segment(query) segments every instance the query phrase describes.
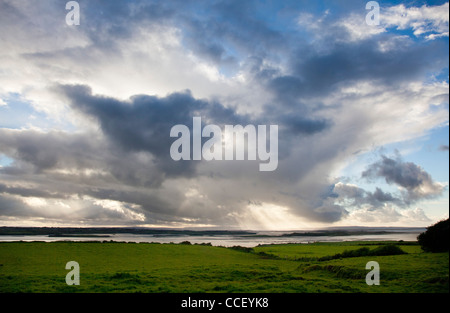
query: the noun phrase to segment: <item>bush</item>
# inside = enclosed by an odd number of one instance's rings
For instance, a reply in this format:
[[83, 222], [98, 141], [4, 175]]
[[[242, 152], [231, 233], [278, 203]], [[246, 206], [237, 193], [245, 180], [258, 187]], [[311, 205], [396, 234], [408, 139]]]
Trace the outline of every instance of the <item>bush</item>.
[[386, 245], [380, 246], [370, 251], [369, 255], [374, 256], [381, 256], [394, 255], [405, 254], [405, 252], [399, 247], [395, 245], [389, 244], [390, 245]]
[[380, 246], [371, 250], [369, 248], [365, 247], [355, 250], [346, 250], [341, 253], [336, 254], [332, 256], [328, 256], [322, 257], [317, 260], [322, 261], [326, 261], [334, 259], [347, 258], [355, 257], [372, 256], [384, 256], [391, 255], [406, 254], [399, 246], [388, 244], [390, 245], [386, 245]]
[[449, 238], [450, 234], [449, 229], [449, 219], [438, 222], [438, 223], [428, 227], [426, 231], [420, 234], [417, 238], [419, 243], [424, 251], [429, 252], [444, 252], [449, 251], [449, 245], [450, 247]]
[[239, 246], [233, 246], [228, 249], [230, 249], [239, 251], [249, 253], [253, 252], [253, 249], [252, 248], [244, 247], [237, 245]]

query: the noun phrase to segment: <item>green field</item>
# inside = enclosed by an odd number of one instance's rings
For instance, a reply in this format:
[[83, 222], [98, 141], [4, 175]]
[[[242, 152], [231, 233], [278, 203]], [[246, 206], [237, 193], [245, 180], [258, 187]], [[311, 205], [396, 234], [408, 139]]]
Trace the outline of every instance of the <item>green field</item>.
[[[202, 245], [98, 242], [9, 242], [0, 244], [0, 292], [141, 292], [148, 293], [175, 292], [179, 293], [214, 292], [240, 292], [244, 293], [269, 292], [279, 293], [320, 292], [367, 292], [386, 293], [449, 292], [449, 253], [424, 253], [417, 244], [402, 242], [394, 243], [406, 254], [394, 255], [373, 255], [333, 258], [337, 254], [346, 255], [344, 251], [357, 250], [365, 247], [370, 251], [388, 244], [384, 242], [352, 242], [276, 245], [263, 246], [252, 249], [235, 249]], [[65, 282], [66, 273], [65, 264], [70, 261], [77, 261], [80, 266], [80, 285], [68, 286]], [[367, 285], [365, 279], [367, 272], [365, 266], [368, 261], [377, 261], [380, 266], [380, 285]]]

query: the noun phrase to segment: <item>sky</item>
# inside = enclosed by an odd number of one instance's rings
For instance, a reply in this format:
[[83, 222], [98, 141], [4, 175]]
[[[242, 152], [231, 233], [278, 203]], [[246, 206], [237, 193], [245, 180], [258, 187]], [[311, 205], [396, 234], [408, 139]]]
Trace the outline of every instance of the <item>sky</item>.
[[[449, 209], [449, 69], [449, 3], [445, 1], [379, 1], [379, 10], [358, 0], [286, 1], [122, 1], [80, 0], [66, 8], [67, 1], [0, 0], [0, 226], [128, 226], [273, 230], [294, 230], [341, 226], [389, 226], [424, 227], [448, 217]], [[176, 139], [170, 136], [171, 127], [183, 124], [193, 131], [193, 117], [200, 117], [204, 125], [215, 125], [222, 129], [227, 125], [278, 125], [278, 164], [274, 171], [259, 171], [260, 160], [173, 160], [169, 150]]]

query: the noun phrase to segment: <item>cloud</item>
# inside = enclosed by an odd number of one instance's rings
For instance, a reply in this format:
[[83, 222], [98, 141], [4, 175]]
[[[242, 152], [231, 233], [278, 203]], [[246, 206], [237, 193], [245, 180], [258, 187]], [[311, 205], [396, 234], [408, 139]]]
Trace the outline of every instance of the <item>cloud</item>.
[[[220, 125], [251, 125], [267, 124], [268, 121], [257, 119], [244, 115], [239, 115], [234, 111], [221, 105], [220, 103], [194, 99], [189, 92], [181, 93], [174, 93], [162, 98], [141, 95], [131, 97], [129, 102], [122, 102], [112, 98], [92, 95], [90, 89], [85, 86], [60, 86], [60, 90], [68, 96], [74, 108], [98, 120], [104, 135], [116, 146], [124, 151], [128, 151], [151, 153], [153, 165], [149, 166], [156, 168], [166, 179], [173, 178], [192, 178], [211, 174], [210, 166], [204, 162], [175, 162], [168, 155], [171, 143], [168, 136], [171, 126], [179, 124], [192, 125], [192, 116], [200, 116], [209, 123]], [[327, 122], [304, 119], [293, 119], [281, 113], [281, 116], [274, 115], [270, 118], [270, 123], [280, 124], [282, 128], [280, 135], [285, 140], [285, 144], [280, 148], [289, 152], [292, 146], [291, 142], [299, 132], [306, 136], [320, 132], [329, 127]], [[245, 186], [261, 174], [254, 171], [254, 167], [248, 167], [244, 168], [227, 163], [224, 167], [217, 166], [213, 173], [220, 176], [231, 177], [237, 177]], [[339, 209], [323, 206], [311, 213], [311, 218], [335, 220], [340, 218]], [[275, 180], [285, 180], [278, 176], [274, 178], [266, 178], [267, 182], [259, 186], [252, 192], [247, 189], [248, 199], [259, 198], [266, 192], [273, 188], [270, 184]], [[227, 195], [231, 198], [225, 201], [235, 204], [230, 206], [241, 206], [234, 202], [244, 195]], [[221, 197], [212, 203], [223, 203], [225, 199]], [[220, 190], [221, 181], [215, 178], [215, 183]], [[215, 193], [215, 191], [210, 191], [205, 194]], [[305, 212], [306, 207], [300, 209]]]
[[[73, 202], [74, 197], [82, 197], [78, 215], [92, 221], [97, 212], [103, 221], [105, 205], [100, 209], [97, 201], [114, 201], [127, 209], [119, 210], [119, 205], [107, 206], [116, 214], [121, 212], [136, 223], [150, 222], [170, 223], [183, 218], [197, 218], [197, 222], [207, 224], [220, 221], [232, 224], [232, 215], [247, 208], [247, 202], [256, 199], [270, 203], [278, 202], [285, 205], [296, 214], [305, 214], [310, 219], [328, 222], [341, 219], [346, 210], [327, 202], [314, 203], [314, 193], [306, 194], [300, 203], [290, 196], [276, 193], [288, 190], [285, 179], [282, 175], [268, 176], [259, 172], [256, 166], [248, 166], [246, 161], [233, 163], [183, 162], [173, 161], [169, 156], [171, 141], [169, 135], [171, 126], [178, 124], [191, 125], [193, 115], [200, 115], [209, 123], [240, 125], [257, 124], [261, 122], [224, 107], [218, 102], [194, 99], [189, 92], [171, 94], [165, 97], [138, 95], [124, 101], [109, 97], [92, 94], [90, 87], [77, 85], [59, 85], [53, 90], [67, 98], [72, 108], [80, 112], [99, 126], [98, 132], [94, 126], [85, 132], [73, 133], [59, 131], [13, 130], [1, 129], [0, 152], [15, 159], [13, 163], [0, 169], [4, 177], [9, 177], [2, 186], [1, 192], [23, 199], [26, 206], [31, 204], [25, 200], [30, 197], [55, 200], [50, 201], [55, 207], [57, 199], [59, 205]], [[291, 143], [299, 132], [306, 136], [319, 133], [328, 126], [323, 122], [316, 124], [305, 119], [291, 120], [281, 113], [281, 117], [273, 116], [271, 121], [284, 120], [282, 136], [286, 141], [285, 150], [293, 149]], [[186, 193], [187, 186], [197, 186], [195, 193]], [[288, 163], [281, 166], [284, 171], [290, 170]], [[298, 169], [308, 170], [307, 164]], [[278, 182], [280, 188], [272, 188]], [[223, 194], [223, 190], [229, 190], [228, 194]]]
[[[366, 14], [370, 11], [360, 10], [353, 10], [347, 15], [338, 19], [334, 20], [330, 16], [326, 15], [320, 19], [312, 21], [313, 17], [306, 15], [302, 15], [299, 19], [300, 25], [307, 27], [314, 31], [320, 31], [323, 27], [324, 23], [332, 24], [334, 28], [342, 32], [341, 36], [337, 36], [334, 40], [340, 41], [348, 41], [352, 42], [370, 39], [384, 37], [386, 33], [393, 29], [398, 31], [411, 30], [414, 37], [423, 37], [429, 40], [433, 40], [437, 38], [449, 36], [449, 18], [448, 14], [449, 6], [448, 2], [441, 5], [432, 6], [425, 4], [420, 7], [411, 6], [407, 7], [403, 4], [388, 6], [385, 4], [380, 4], [379, 25], [368, 25], [366, 22]], [[333, 40], [333, 38], [327, 36], [326, 38]], [[319, 38], [324, 35], [318, 34]]]
[[[406, 45], [397, 46], [396, 50], [380, 51], [377, 41], [368, 40], [354, 43], [345, 43], [326, 53], [313, 53], [305, 55], [304, 51], [292, 55], [291, 73], [287, 75], [276, 76], [268, 82], [268, 87], [275, 92], [278, 101], [286, 105], [299, 107], [298, 99], [316, 96], [321, 93], [328, 93], [359, 81], [368, 81], [382, 85], [389, 86], [405, 83], [423, 75], [427, 70], [440, 68], [445, 51], [444, 43], [438, 42], [425, 46], [418, 45], [413, 47]], [[432, 51], [441, 55], [434, 60], [428, 57]]]
[[367, 179], [382, 178], [389, 184], [394, 184], [406, 190], [405, 202], [407, 203], [418, 200], [440, 196], [444, 190], [444, 186], [440, 183], [434, 182], [430, 175], [419, 166], [411, 162], [404, 162], [398, 155], [395, 159], [384, 156], [383, 155], [381, 160], [372, 164], [362, 173], [362, 177]]
[[411, 7], [407, 8], [404, 4], [401, 4], [383, 9], [381, 13], [381, 20], [385, 27], [395, 27], [400, 30], [411, 28], [415, 36], [424, 36], [428, 39], [433, 39], [441, 37], [449, 37], [449, 17], [448, 13], [449, 9], [449, 4], [448, 2], [441, 5], [431, 6], [424, 5], [420, 7]]
[[404, 206], [404, 204], [401, 198], [395, 196], [388, 192], [385, 192], [378, 187], [377, 186], [374, 192], [367, 191], [355, 185], [340, 182], [334, 185], [333, 192], [337, 194], [337, 201], [341, 202], [347, 206], [356, 207], [360, 207], [369, 206], [373, 208], [377, 208], [385, 206], [387, 204], [391, 205]]
[[283, 33], [276, 30], [254, 16], [253, 12], [258, 9], [258, 3], [254, 1], [246, 1], [245, 3], [234, 1], [220, 1], [212, 5], [206, 9], [209, 14], [200, 14], [191, 11], [189, 15], [182, 14], [181, 18], [185, 31], [185, 37], [188, 45], [194, 52], [210, 61], [225, 67], [237, 68], [240, 56], [244, 54], [251, 55], [268, 55], [274, 53], [274, 51], [282, 51], [282, 48], [286, 46], [286, 40]]
[[349, 220], [353, 221], [353, 223], [360, 225], [415, 225], [418, 223], [426, 223], [425, 225], [429, 224], [432, 220], [428, 217], [426, 215], [423, 209], [418, 208], [405, 210], [399, 210], [395, 208], [390, 206], [375, 209], [368, 207], [361, 208], [353, 211], [349, 214]]
[[[18, 117], [24, 114], [14, 102], [26, 103], [28, 114], [36, 119], [9, 121], [0, 128], [0, 153], [13, 161], [0, 167], [1, 215], [8, 219], [18, 216], [55, 221], [74, 221], [94, 224], [179, 225], [236, 225], [245, 217], [245, 224], [269, 229], [271, 210], [277, 228], [288, 220], [300, 223], [333, 223], [347, 220], [355, 209], [363, 215], [376, 210], [394, 216], [387, 206], [397, 209], [440, 194], [439, 185], [419, 166], [394, 159], [394, 168], [412, 172], [411, 177], [390, 173], [382, 160], [369, 166], [365, 179], [385, 178], [393, 186], [402, 188], [403, 192], [377, 187], [370, 191], [350, 183], [335, 183], [341, 169], [351, 161], [356, 151], [371, 151], [381, 146], [419, 138], [425, 133], [448, 122], [448, 81], [436, 79], [448, 66], [448, 43], [444, 40], [446, 19], [441, 16], [442, 7], [419, 7], [420, 16], [411, 8], [406, 9], [407, 21], [400, 20], [395, 10], [382, 6], [388, 20], [378, 28], [369, 28], [364, 22], [365, 7], [358, 1], [327, 3], [326, 11], [321, 4], [302, 1], [289, 2], [219, 1], [209, 5], [188, 1], [92, 1], [81, 4], [81, 26], [69, 27], [64, 24], [65, 9], [58, 1], [46, 1], [30, 5], [25, 1], [1, 1], [0, 6], [1, 41], [4, 45], [0, 55], [0, 97], [9, 103], [0, 110], [13, 110]], [[279, 166], [274, 173], [259, 173], [257, 163], [245, 161], [227, 162], [175, 162], [170, 157], [170, 128], [177, 124], [191, 125], [193, 116], [201, 116], [204, 124], [279, 125]], [[416, 33], [398, 32], [405, 28]]]
[[371, 164], [362, 172], [361, 177], [370, 182], [376, 184], [379, 178], [383, 178], [388, 185], [393, 185], [398, 188], [396, 192], [383, 191], [380, 187], [376, 186], [374, 191], [370, 191], [355, 184], [349, 183], [343, 178], [338, 182], [332, 185], [323, 196], [334, 200], [334, 204], [344, 207], [348, 210], [347, 220], [359, 223], [363, 223], [388, 224], [393, 225], [405, 223], [422, 223], [431, 221], [430, 219], [421, 208], [412, 209], [411, 206], [419, 202], [423, 202], [428, 199], [434, 199], [442, 196], [445, 189], [445, 185], [438, 182], [434, 182], [430, 174], [419, 166], [411, 162], [404, 162], [398, 153], [395, 157], [388, 157], [382, 154], [381, 159]]

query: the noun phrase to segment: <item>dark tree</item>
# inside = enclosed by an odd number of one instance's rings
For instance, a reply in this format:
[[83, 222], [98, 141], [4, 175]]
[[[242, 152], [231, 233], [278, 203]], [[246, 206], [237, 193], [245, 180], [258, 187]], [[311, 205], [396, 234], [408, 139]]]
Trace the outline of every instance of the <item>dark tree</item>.
[[424, 251], [431, 252], [442, 252], [449, 251], [450, 242], [449, 223], [449, 219], [438, 222], [431, 226], [427, 227], [427, 230], [419, 235], [417, 238], [419, 243]]

